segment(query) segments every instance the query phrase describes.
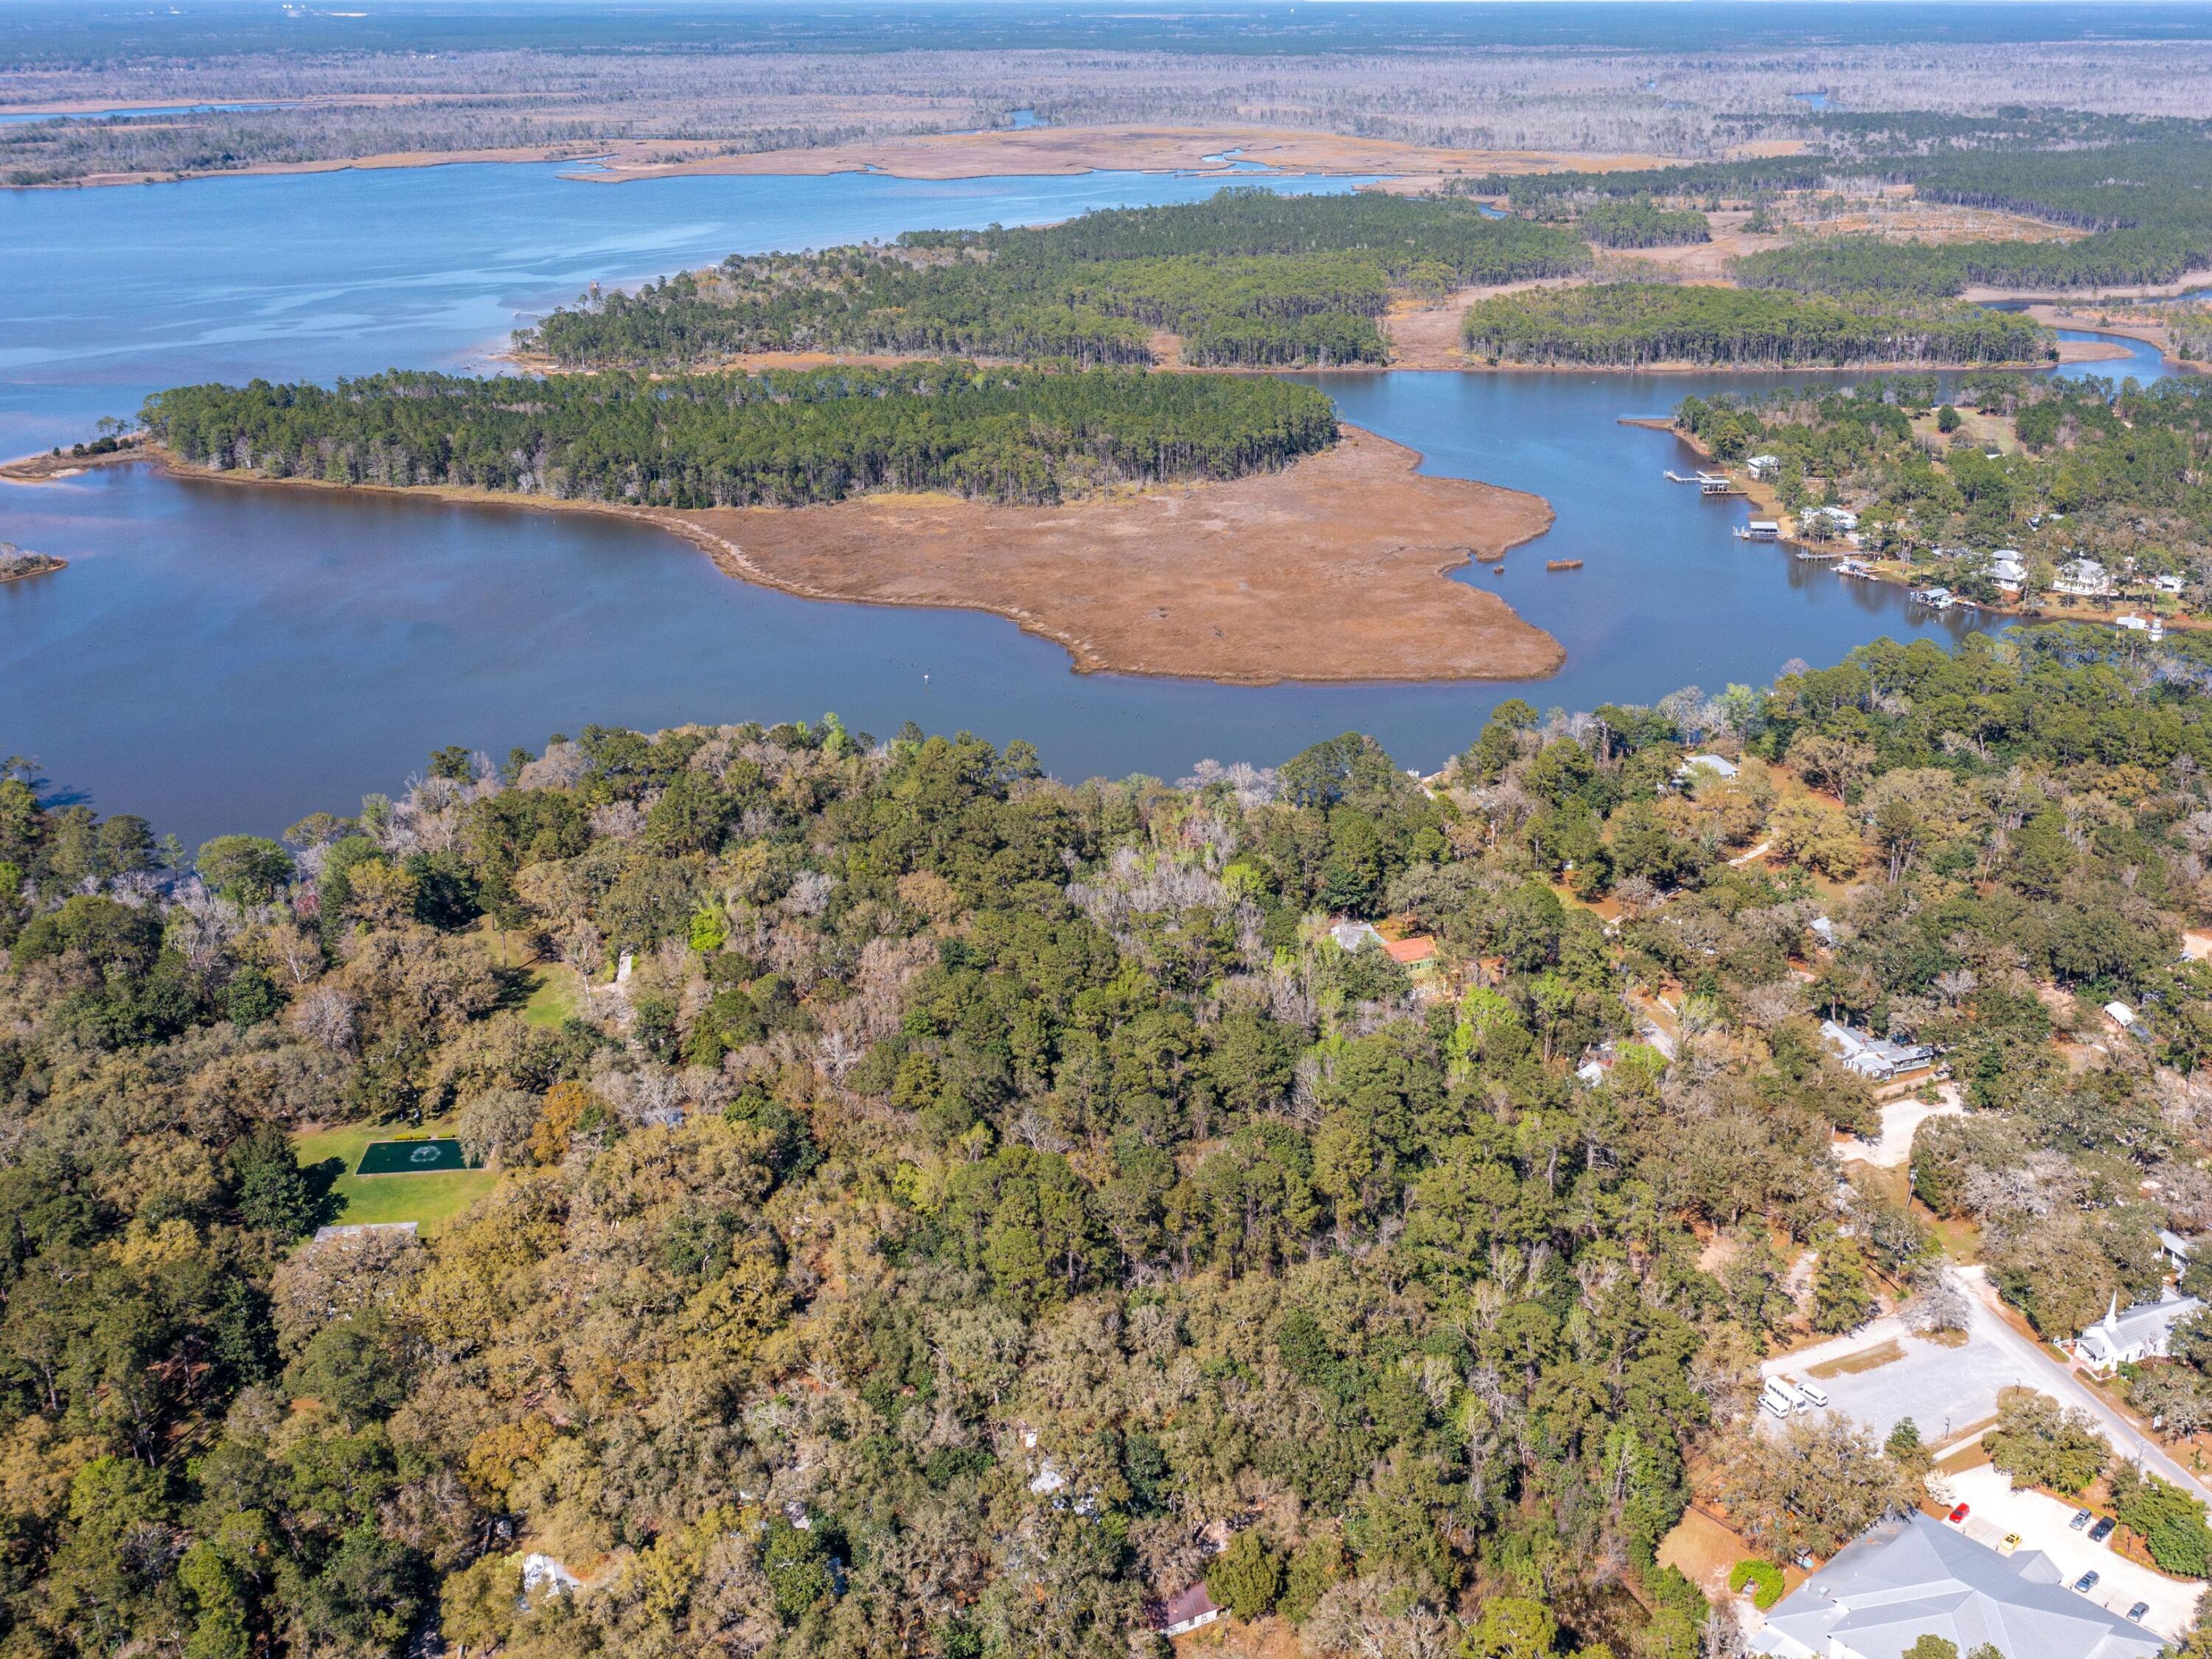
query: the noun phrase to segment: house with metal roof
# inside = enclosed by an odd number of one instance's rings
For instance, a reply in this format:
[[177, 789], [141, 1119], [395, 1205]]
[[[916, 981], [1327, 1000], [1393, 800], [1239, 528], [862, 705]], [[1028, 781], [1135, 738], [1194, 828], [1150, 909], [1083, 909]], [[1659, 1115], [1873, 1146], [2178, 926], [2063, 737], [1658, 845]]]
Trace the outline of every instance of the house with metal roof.
[[1876, 1081], [1887, 1081], [1905, 1073], [1932, 1065], [1936, 1053], [1930, 1045], [1901, 1042], [1862, 1032], [1832, 1019], [1824, 1021], [1820, 1029], [1824, 1038], [1846, 1068]]
[[1778, 1605], [1748, 1643], [1751, 1651], [1780, 1659], [1899, 1659], [1923, 1634], [1942, 1637], [1964, 1656], [1988, 1644], [2010, 1659], [2154, 1659], [2164, 1646], [2160, 1638], [2065, 1588], [2059, 1569], [2039, 1550], [2003, 1556], [1917, 1511], [1881, 1522], [1844, 1548]]
[[2160, 1229], [2157, 1235], [2161, 1252], [2172, 1271], [2178, 1273], [2185, 1272], [2193, 1259], [2194, 1247], [2192, 1242], [2168, 1229]]
[[1723, 757], [1711, 753], [1693, 753], [1686, 756], [1678, 766], [1674, 775], [1677, 782], [1688, 782], [1699, 769], [1706, 770], [1721, 781], [1733, 780], [1739, 775], [1739, 767]]

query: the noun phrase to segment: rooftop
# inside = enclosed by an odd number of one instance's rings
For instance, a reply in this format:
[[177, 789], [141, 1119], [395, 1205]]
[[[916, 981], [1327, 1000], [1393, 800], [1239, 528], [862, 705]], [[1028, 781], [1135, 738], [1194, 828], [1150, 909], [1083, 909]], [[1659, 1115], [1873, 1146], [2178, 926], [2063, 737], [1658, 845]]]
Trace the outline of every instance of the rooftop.
[[1954, 1644], [1962, 1656], [1985, 1644], [1993, 1644], [2009, 1659], [2153, 1659], [2163, 1645], [2160, 1638], [2064, 1589], [2050, 1559], [2038, 1551], [2003, 1557], [1918, 1512], [1880, 1522], [1846, 1547], [1778, 1606], [1751, 1643], [1753, 1651], [1788, 1659], [1899, 1659], [1922, 1635], [1935, 1634]]

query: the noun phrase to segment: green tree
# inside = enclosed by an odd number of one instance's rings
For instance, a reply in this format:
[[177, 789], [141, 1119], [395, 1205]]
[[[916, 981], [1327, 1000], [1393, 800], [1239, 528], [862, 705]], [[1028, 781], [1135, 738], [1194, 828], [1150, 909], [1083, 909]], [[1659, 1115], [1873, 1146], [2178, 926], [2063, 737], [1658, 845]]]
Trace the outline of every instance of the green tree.
[[2026, 1388], [2008, 1388], [1998, 1394], [1998, 1423], [1986, 1437], [1993, 1466], [2018, 1481], [2069, 1494], [2083, 1491], [2104, 1471], [2112, 1454], [2094, 1419], [2082, 1410], [2062, 1407], [2056, 1401]]
[[293, 865], [289, 854], [277, 842], [257, 836], [228, 834], [203, 844], [196, 861], [197, 872], [210, 888], [243, 904], [266, 903], [291, 876]]
[[1857, 1240], [1835, 1233], [1821, 1247], [1813, 1281], [1814, 1310], [1811, 1321], [1816, 1331], [1844, 1332], [1857, 1328], [1871, 1316], [1877, 1304]]
[[1250, 1621], [1273, 1609], [1282, 1589], [1283, 1565], [1281, 1558], [1268, 1547], [1255, 1528], [1239, 1532], [1226, 1549], [1210, 1562], [1204, 1577], [1210, 1597], [1240, 1620]]
[[1557, 1648], [1559, 1630], [1555, 1618], [1541, 1602], [1520, 1597], [1498, 1597], [1486, 1603], [1477, 1621], [1469, 1627], [1462, 1647], [1462, 1659], [1551, 1659]]

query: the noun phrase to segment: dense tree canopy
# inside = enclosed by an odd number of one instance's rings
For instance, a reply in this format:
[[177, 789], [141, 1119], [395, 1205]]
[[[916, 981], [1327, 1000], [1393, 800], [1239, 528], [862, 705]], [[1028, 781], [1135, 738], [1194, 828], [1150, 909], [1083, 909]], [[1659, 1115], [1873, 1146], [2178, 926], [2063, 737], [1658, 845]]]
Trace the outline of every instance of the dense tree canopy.
[[[1124, 1655], [1149, 1601], [1203, 1581], [1239, 1615], [1285, 1618], [1320, 1654], [1463, 1632], [1468, 1652], [1695, 1654], [1705, 1604], [1654, 1559], [1698, 1466], [1755, 1548], [1827, 1550], [1914, 1489], [1925, 1462], [1851, 1428], [1750, 1437], [1755, 1358], [1784, 1329], [1853, 1322], [1930, 1279], [1928, 1232], [1892, 1198], [1838, 1181], [1832, 1131], [1871, 1127], [1872, 1098], [1817, 1037], [1822, 1013], [1944, 1044], [1973, 1110], [1923, 1130], [1913, 1180], [1933, 1208], [1976, 1218], [1995, 1280], [2047, 1330], [2157, 1281], [2156, 1227], [2212, 1220], [2198, 1123], [2151, 1079], [2205, 1063], [2203, 969], [2178, 962], [2176, 931], [2208, 915], [2212, 723], [2189, 672], [2141, 676], [2095, 642], [2054, 633], [1942, 648], [1885, 642], [1772, 684], [1550, 718], [1510, 701], [1425, 787], [1352, 733], [1267, 769], [1208, 766], [1184, 783], [1053, 781], [1025, 746], [799, 726], [585, 732], [503, 766], [443, 750], [406, 796], [182, 854], [134, 820], [46, 802], [20, 771], [0, 781], [1, 1472], [9, 1651], [398, 1654], [420, 1630], [523, 1655]], [[450, 1123], [497, 1181], [442, 1231], [309, 1241], [331, 1194], [289, 1136], [305, 1125]], [[2069, 1066], [2037, 988], [2148, 1011], [2142, 1060]], [[1442, 977], [1421, 980], [1333, 918], [1430, 934]], [[1644, 1046], [1624, 989], [1674, 998], [1677, 1057]], [[2189, 1516], [2149, 1487], [2129, 1510], [2177, 1551]], [[1692, 744], [1741, 754], [1739, 776], [1674, 775]], [[580, 1582], [522, 1590], [532, 1552]], [[1797, 1305], [1785, 1255], [1808, 1252], [1811, 1294]]]
[[450, 485], [683, 507], [759, 502], [794, 506], [878, 489], [935, 489], [1021, 501], [1048, 501], [1113, 482], [1231, 477], [1283, 465], [1333, 443], [1337, 431], [1331, 403], [1320, 392], [1274, 380], [1104, 370], [1060, 374], [948, 362], [895, 370], [830, 370], [653, 379], [628, 374], [483, 379], [395, 371], [325, 388], [307, 384], [188, 386], [156, 394], [143, 418], [151, 434], [191, 462], [346, 483]]
[[712, 271], [683, 274], [632, 295], [617, 293], [552, 313], [518, 342], [566, 367], [695, 368], [745, 352], [816, 349], [1149, 363], [1154, 330], [1180, 336], [1180, 360], [1189, 364], [1259, 368], [1385, 361], [1387, 347], [1376, 322], [1397, 290], [1436, 294], [1455, 287], [1567, 274], [1588, 264], [1588, 250], [1571, 234], [1518, 220], [1492, 220], [1470, 203], [1365, 193], [1289, 197], [1249, 188], [1224, 190], [1206, 203], [1100, 211], [1042, 229], [908, 233], [893, 246], [846, 247], [806, 255], [734, 256]]
[[2025, 318], [1970, 306], [1908, 305], [1892, 301], [1834, 301], [1767, 291], [1624, 283], [1515, 292], [1480, 300], [1465, 313], [1462, 333], [1469, 350], [1496, 360], [1550, 365], [1587, 364], [1626, 368], [1669, 362], [1752, 368], [1915, 362], [1972, 364], [2035, 360], [2044, 356], [2048, 333]]

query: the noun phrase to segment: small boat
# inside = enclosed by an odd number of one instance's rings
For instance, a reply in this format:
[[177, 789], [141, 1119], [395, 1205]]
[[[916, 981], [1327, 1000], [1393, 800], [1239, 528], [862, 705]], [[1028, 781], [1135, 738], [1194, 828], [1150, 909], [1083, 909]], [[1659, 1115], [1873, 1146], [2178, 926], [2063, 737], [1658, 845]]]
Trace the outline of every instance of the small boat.
[[1583, 567], [1583, 562], [1581, 558], [1572, 559], [1553, 560], [1546, 562], [1546, 568], [1550, 571], [1560, 571], [1578, 569]]

